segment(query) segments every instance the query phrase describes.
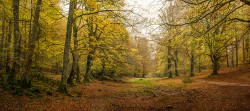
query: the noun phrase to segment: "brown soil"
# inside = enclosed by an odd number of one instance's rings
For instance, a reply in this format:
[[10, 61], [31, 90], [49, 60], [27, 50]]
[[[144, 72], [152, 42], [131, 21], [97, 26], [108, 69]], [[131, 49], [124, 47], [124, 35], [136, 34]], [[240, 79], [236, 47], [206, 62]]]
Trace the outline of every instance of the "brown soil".
[[[209, 71], [204, 74], [200, 74], [192, 78], [194, 82], [187, 84], [182, 83], [182, 77], [171, 79], [162, 79], [158, 80], [156, 85], [150, 86], [135, 84], [104, 81], [95, 81], [87, 85], [79, 84], [76, 87], [70, 88], [70, 92], [74, 97], [65, 96], [56, 92], [51, 96], [47, 96], [36, 99], [31, 99], [25, 96], [14, 96], [9, 94], [0, 87], [0, 110], [7, 111], [18, 110], [24, 111], [35, 110], [42, 111], [46, 110], [56, 111], [60, 110], [61, 111], [168, 111], [172, 110], [185, 111], [246, 111], [250, 110], [250, 65], [249, 65], [231, 69], [229, 68], [222, 69], [219, 76], [206, 77], [209, 73]], [[59, 79], [58, 75], [46, 74], [52, 78]]]

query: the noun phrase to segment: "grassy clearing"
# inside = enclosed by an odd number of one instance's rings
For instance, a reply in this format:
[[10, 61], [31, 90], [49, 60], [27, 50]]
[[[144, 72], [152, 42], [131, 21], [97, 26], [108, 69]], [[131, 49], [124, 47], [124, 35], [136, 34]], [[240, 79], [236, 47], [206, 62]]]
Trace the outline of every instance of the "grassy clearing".
[[183, 80], [179, 79], [175, 79], [163, 78], [131, 78], [133, 79], [129, 79], [127, 82], [131, 84], [144, 85], [142, 86], [151, 87], [160, 86], [168, 88], [180, 88], [185, 86], [186, 84], [181, 81]]
[[138, 84], [146, 86], [152, 86], [156, 85], [158, 80], [160, 80], [160, 78], [134, 78], [129, 80], [126, 82], [133, 84]]

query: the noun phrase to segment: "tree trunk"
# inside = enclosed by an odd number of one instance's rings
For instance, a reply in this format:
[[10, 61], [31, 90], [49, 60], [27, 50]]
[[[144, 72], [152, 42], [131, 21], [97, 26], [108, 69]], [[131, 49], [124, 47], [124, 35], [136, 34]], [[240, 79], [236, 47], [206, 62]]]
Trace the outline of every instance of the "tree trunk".
[[43, 0], [38, 0], [36, 5], [35, 14], [34, 18], [33, 25], [31, 32], [31, 35], [29, 39], [29, 47], [27, 55], [25, 70], [25, 73], [23, 75], [21, 85], [23, 88], [27, 88], [31, 87], [31, 80], [30, 76], [31, 72], [32, 64], [33, 61], [32, 60], [34, 52], [35, 46], [35, 42], [37, 41], [39, 34], [37, 33], [38, 31], [39, 24], [40, 12], [42, 1]]
[[232, 46], [231, 53], [231, 62], [233, 68], [235, 66], [234, 61], [234, 50]]
[[219, 57], [216, 57], [216, 55], [212, 55], [211, 58], [213, 65], [212, 64], [213, 68], [213, 71], [211, 75], [218, 75], [218, 71], [220, 67], [219, 64]]
[[102, 69], [100, 74], [99, 72], [99, 76], [98, 74], [100, 80], [103, 80], [104, 76], [104, 75], [106, 72], [106, 65], [104, 64], [106, 64], [104, 60], [102, 60]]
[[[71, 71], [69, 76], [67, 80], [67, 84], [72, 85], [73, 84], [74, 76], [74, 67], [73, 69], [74, 65], [72, 65]], [[73, 63], [74, 63], [74, 62], [73, 61]]]
[[228, 47], [226, 47], [226, 57], [227, 63], [227, 67], [229, 67], [229, 56], [228, 51]]
[[[90, 82], [89, 77], [91, 69], [92, 63], [92, 58], [93, 60], [92, 55], [92, 53], [89, 53], [87, 57], [86, 71], [85, 73], [83, 82], [85, 83], [89, 83]], [[91, 52], [92, 52], [92, 51], [91, 50]]]
[[10, 72], [8, 78], [8, 82], [10, 83], [15, 81], [16, 74], [19, 70], [19, 69], [20, 63], [19, 65], [20, 57], [20, 44], [21, 46], [20, 42], [21, 38], [20, 40], [19, 22], [19, 0], [13, 0], [13, 8], [14, 24], [14, 61]]
[[76, 82], [80, 82], [80, 77], [79, 62], [78, 47], [78, 42], [77, 37], [78, 39], [78, 33], [77, 35], [78, 32], [76, 24], [76, 21], [74, 21], [73, 28], [74, 44], [73, 57], [75, 61], [73, 64], [75, 66], [73, 67], [74, 73], [76, 76]]
[[238, 38], [236, 38], [236, 47], [235, 45], [236, 51], [235, 49], [236, 53], [235, 55], [236, 57], [235, 64], [237, 68], [238, 66]]
[[[172, 47], [168, 46], [167, 60], [167, 73], [169, 78], [173, 78], [171, 70], [172, 65], [171, 62], [172, 62], [171, 59], [171, 48]], [[171, 40], [169, 40], [168, 43], [171, 43]]]
[[190, 65], [190, 76], [194, 76], [194, 58], [195, 60], [194, 56], [193, 49], [191, 52]]
[[10, 62], [10, 52], [11, 44], [10, 46], [11, 42], [12, 30], [12, 23], [10, 20], [9, 24], [8, 37], [6, 37], [6, 42], [5, 40], [6, 44], [5, 42], [6, 54], [6, 59], [5, 63], [6, 67], [5, 72], [6, 70], [6, 74], [10, 73], [10, 67], [11, 69]]
[[245, 64], [246, 58], [245, 54], [246, 56], [245, 52], [245, 38], [243, 38], [242, 41], [242, 48], [243, 58], [243, 62], [242, 60], [243, 64]]
[[[90, 82], [89, 77], [92, 65], [93, 57], [93, 56], [95, 53], [95, 48], [96, 48], [94, 44], [93, 45], [94, 39], [91, 37], [96, 37], [96, 31], [94, 31], [94, 25], [93, 23], [94, 19], [93, 17], [89, 17], [87, 20], [88, 24], [89, 36], [89, 44], [90, 50], [87, 56], [86, 71], [84, 77], [84, 81], [83, 79], [84, 84], [88, 83]], [[87, 8], [86, 6], [86, 10], [93, 11], [91, 8]]]
[[[245, 40], [245, 53], [246, 63], [249, 63], [249, 36], [247, 36]], [[249, 33], [248, 35], [250, 35]]]
[[[4, 57], [4, 47], [3, 49], [4, 45], [4, 38], [6, 37], [5, 30], [5, 19], [3, 16], [2, 21], [2, 37], [0, 39], [0, 64], [1, 66], [0, 67], [3, 67], [4, 63], [3, 65]], [[4, 14], [3, 15], [4, 17]]]
[[199, 59], [198, 68], [199, 74], [202, 70], [201, 67], [201, 55], [199, 55]]
[[70, 0], [69, 13], [68, 12], [67, 28], [65, 43], [64, 50], [63, 65], [63, 73], [61, 79], [61, 83], [58, 89], [58, 91], [64, 93], [68, 94], [67, 87], [67, 81], [69, 69], [69, 57], [70, 45], [72, 32], [73, 18], [74, 10], [74, 6], [76, 3], [76, 1], [74, 0]]
[[178, 52], [179, 51], [175, 50], [175, 62], [174, 60], [175, 66], [175, 75], [178, 76], [179, 76], [178, 69]]

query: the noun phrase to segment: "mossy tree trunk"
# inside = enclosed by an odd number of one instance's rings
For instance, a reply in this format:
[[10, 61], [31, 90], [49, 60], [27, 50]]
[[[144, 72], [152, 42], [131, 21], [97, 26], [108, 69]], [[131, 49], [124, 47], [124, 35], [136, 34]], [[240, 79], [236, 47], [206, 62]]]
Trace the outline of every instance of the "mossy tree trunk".
[[35, 43], [38, 39], [39, 34], [38, 32], [37, 34], [39, 25], [40, 11], [42, 3], [42, 0], [38, 0], [36, 6], [34, 18], [33, 25], [31, 32], [31, 36], [29, 38], [29, 44], [27, 56], [25, 68], [25, 73], [23, 74], [22, 79], [21, 86], [24, 88], [29, 88], [31, 85], [31, 81], [30, 74], [32, 73], [31, 70], [33, 61], [32, 60], [34, 52], [35, 47]]
[[93, 59], [91, 55], [92, 54], [88, 54], [87, 59], [86, 68], [86, 72], [85, 73], [83, 82], [85, 83], [89, 83], [90, 82], [89, 77], [91, 69], [92, 64], [91, 66], [92, 63], [92, 59]]
[[220, 67], [219, 62], [220, 56], [219, 56], [215, 54], [214, 54], [210, 56], [212, 63], [212, 65], [213, 71], [211, 75], [218, 75], [218, 71]]
[[[72, 66], [74, 74], [75, 76], [76, 74], [76, 82], [80, 82], [80, 74], [79, 65], [79, 61], [78, 46], [78, 31], [76, 23], [76, 20], [75, 20], [73, 25], [73, 29], [74, 43], [73, 58], [74, 63], [73, 61], [73, 68]], [[74, 8], [76, 9], [76, 4]]]
[[68, 14], [67, 27], [66, 36], [64, 49], [63, 66], [63, 73], [61, 78], [61, 82], [59, 86], [58, 91], [64, 93], [68, 94], [67, 87], [67, 81], [69, 69], [69, 59], [70, 45], [72, 32], [73, 18], [74, 10], [74, 6], [76, 3], [76, 1], [74, 0], [70, 0], [69, 12]]
[[228, 51], [228, 47], [226, 47], [226, 55], [227, 67], [231, 66], [229, 64], [229, 56]]
[[192, 49], [191, 53], [190, 62], [190, 75], [191, 77], [194, 76], [194, 68], [195, 62], [194, 51]]
[[236, 50], [235, 57], [236, 55], [235, 62], [235, 66], [238, 67], [238, 54], [239, 50], [238, 52], [239, 49], [238, 38], [236, 38], [235, 45], [235, 52]]
[[11, 70], [8, 77], [8, 82], [11, 83], [15, 81], [16, 74], [19, 70], [20, 63], [19, 65], [20, 60], [21, 40], [19, 26], [19, 0], [13, 0], [12, 2], [13, 8], [14, 24], [14, 59]]
[[234, 49], [232, 45], [231, 48], [231, 64], [233, 68], [235, 66], [234, 59]]
[[178, 50], [175, 50], [174, 54], [175, 53], [174, 65], [175, 63], [175, 76], [179, 76], [178, 69]]
[[6, 38], [5, 45], [6, 51], [6, 55], [5, 66], [6, 64], [5, 68], [6, 74], [10, 73], [10, 67], [11, 69], [10, 62], [10, 51], [11, 45], [9, 44], [11, 44], [12, 30], [13, 26], [12, 28], [12, 21], [9, 21], [9, 25], [8, 36]]
[[0, 41], [0, 64], [1, 62], [0, 67], [3, 67], [4, 63], [3, 65], [4, 57], [4, 38], [6, 37], [5, 28], [6, 21], [5, 20], [5, 16], [4, 18], [5, 15], [3, 11], [2, 25], [1, 23], [1, 28], [2, 26], [1, 30], [2, 30]]

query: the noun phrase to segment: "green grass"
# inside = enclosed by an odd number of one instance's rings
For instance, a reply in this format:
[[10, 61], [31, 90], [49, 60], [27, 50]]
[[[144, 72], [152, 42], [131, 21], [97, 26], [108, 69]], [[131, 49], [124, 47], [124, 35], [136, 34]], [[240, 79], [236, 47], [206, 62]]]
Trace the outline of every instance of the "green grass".
[[127, 81], [132, 84], [140, 84], [146, 86], [154, 86], [156, 84], [157, 80], [161, 79], [159, 78], [134, 78]]

